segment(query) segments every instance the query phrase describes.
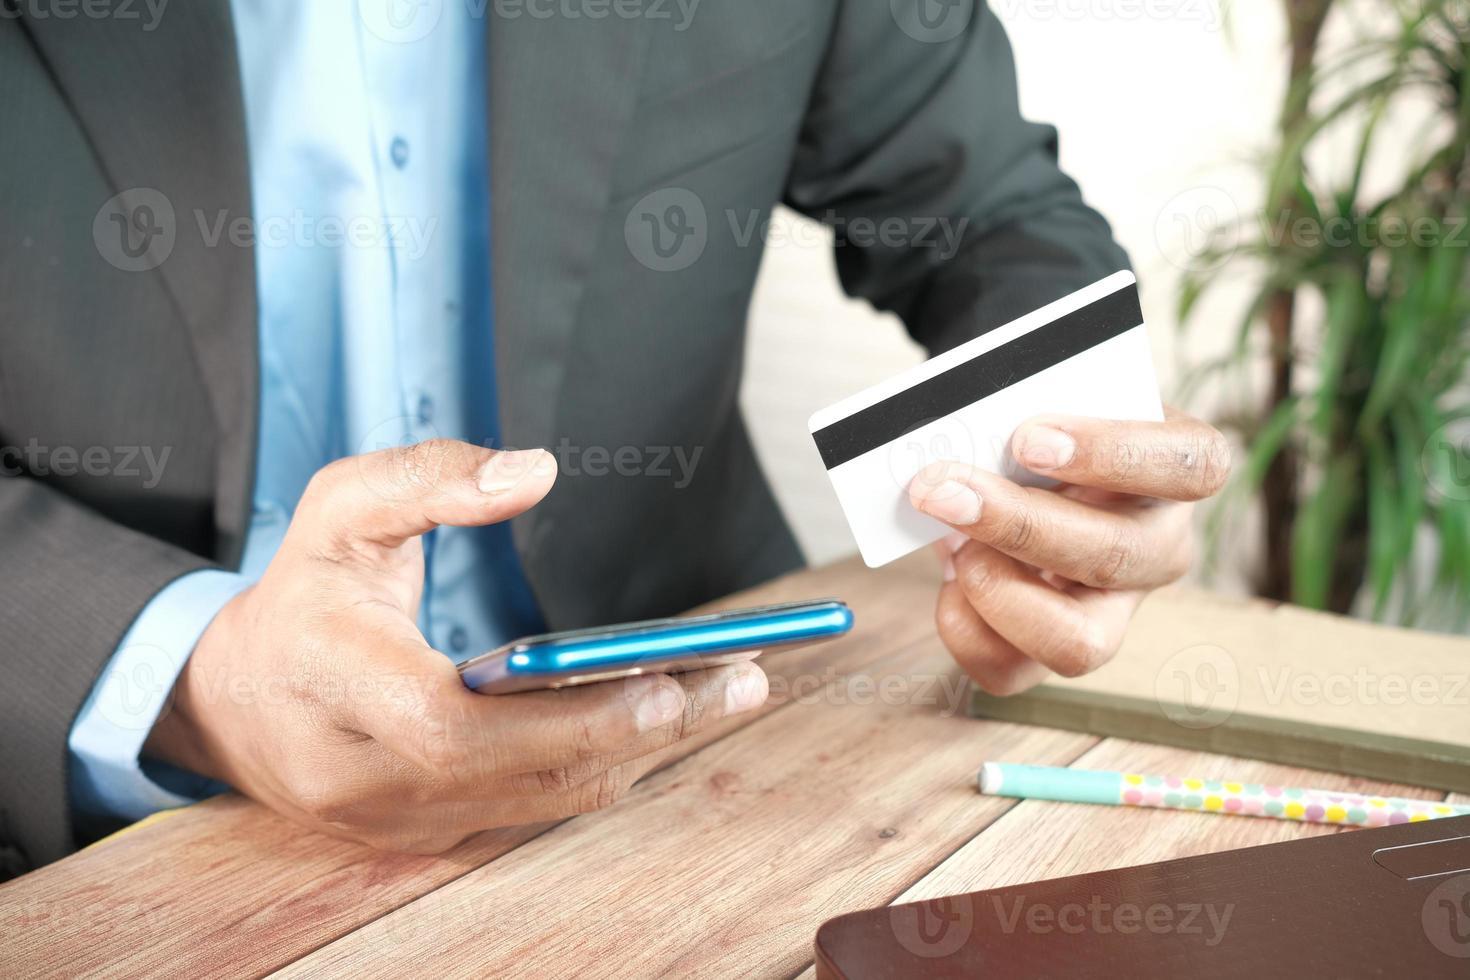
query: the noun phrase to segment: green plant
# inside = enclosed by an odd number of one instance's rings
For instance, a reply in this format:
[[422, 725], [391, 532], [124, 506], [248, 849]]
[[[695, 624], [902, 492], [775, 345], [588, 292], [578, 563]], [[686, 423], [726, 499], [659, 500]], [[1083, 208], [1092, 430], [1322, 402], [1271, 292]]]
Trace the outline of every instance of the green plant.
[[[1470, 385], [1470, 226], [1470, 175], [1466, 171], [1470, 140], [1470, 0], [1403, 0], [1395, 6], [1376, 5], [1378, 29], [1327, 58], [1318, 49], [1327, 16], [1350, 16], [1346, 0], [1285, 0], [1291, 48], [1290, 80], [1270, 158], [1263, 215], [1217, 234], [1204, 264], [1186, 277], [1179, 300], [1182, 324], [1223, 271], [1250, 276], [1253, 297], [1227, 358], [1192, 372], [1191, 384], [1225, 371], [1250, 392], [1265, 349], [1270, 390], [1221, 423], [1238, 429], [1248, 449], [1232, 486], [1210, 519], [1210, 538], [1216, 545], [1252, 496], [1262, 503], [1265, 568], [1257, 589], [1266, 596], [1336, 611], [1351, 611], [1367, 584], [1375, 619], [1395, 611], [1405, 623], [1470, 623]], [[1411, 145], [1394, 145], [1406, 175], [1386, 192], [1369, 192], [1368, 170], [1387, 150], [1384, 122], [1412, 105], [1432, 105], [1431, 119]], [[1308, 162], [1332, 156], [1327, 140], [1356, 147], [1345, 174], [1318, 172]]]

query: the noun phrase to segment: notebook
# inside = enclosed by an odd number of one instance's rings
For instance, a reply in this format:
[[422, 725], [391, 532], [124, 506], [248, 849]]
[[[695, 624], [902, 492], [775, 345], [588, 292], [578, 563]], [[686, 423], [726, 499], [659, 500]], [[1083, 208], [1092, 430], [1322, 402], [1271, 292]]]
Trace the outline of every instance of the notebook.
[[1173, 587], [1148, 598], [1138, 612], [1122, 648], [1110, 663], [1083, 678], [1051, 680], [1024, 694], [1000, 699], [972, 687], [971, 715], [1162, 744], [1451, 791], [1470, 792], [1470, 638], [1381, 626], [1290, 606]]
[[925, 977], [1088, 978], [1187, 977], [1191, 978], [1366, 977], [1463, 978], [1470, 975], [1470, 820], [1470, 816], [1327, 835], [1116, 870], [1085, 874], [842, 915], [821, 925], [815, 940], [816, 976], [822, 980]]

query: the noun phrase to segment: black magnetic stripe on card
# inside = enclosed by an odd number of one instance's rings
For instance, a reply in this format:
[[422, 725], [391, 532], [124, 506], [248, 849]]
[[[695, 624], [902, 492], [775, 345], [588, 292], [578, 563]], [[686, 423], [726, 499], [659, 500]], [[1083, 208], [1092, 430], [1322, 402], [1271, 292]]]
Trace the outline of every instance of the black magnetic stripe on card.
[[817, 430], [813, 436], [826, 469], [830, 469], [884, 445], [929, 422], [936, 421], [1143, 324], [1136, 284], [1131, 283], [1081, 308], [1056, 319], [990, 351], [970, 359], [882, 401]]

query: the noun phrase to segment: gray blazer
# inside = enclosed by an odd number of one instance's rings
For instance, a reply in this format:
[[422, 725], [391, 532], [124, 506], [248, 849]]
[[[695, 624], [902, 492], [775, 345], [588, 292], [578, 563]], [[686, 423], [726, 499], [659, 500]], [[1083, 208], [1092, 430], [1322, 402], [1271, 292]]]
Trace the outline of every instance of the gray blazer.
[[[560, 628], [673, 612], [794, 568], [802, 559], [759, 470], [737, 407], [747, 306], [762, 251], [760, 224], [780, 201], [839, 229], [838, 266], [846, 290], [898, 315], [930, 352], [945, 349], [1126, 264], [1106, 225], [1057, 167], [1055, 131], [1019, 118], [1011, 53], [999, 22], [969, 0], [654, 0], [598, 6], [491, 2], [487, 9], [496, 358], [505, 443], [513, 446], [664, 447], [699, 457], [691, 480], [620, 474], [564, 476], [548, 499], [515, 524], [515, 542], [550, 625]], [[67, 732], [129, 622], [164, 584], [194, 569], [237, 564], [251, 504], [258, 396], [254, 266], [248, 242], [210, 236], [219, 216], [250, 217], [247, 150], [229, 0], [186, 0], [151, 21], [143, 5], [111, 5], [111, 17], [36, 18], [28, 4], [0, 15], [0, 228], [0, 658], [0, 841], [11, 869], [52, 861], [76, 846], [67, 799]]]

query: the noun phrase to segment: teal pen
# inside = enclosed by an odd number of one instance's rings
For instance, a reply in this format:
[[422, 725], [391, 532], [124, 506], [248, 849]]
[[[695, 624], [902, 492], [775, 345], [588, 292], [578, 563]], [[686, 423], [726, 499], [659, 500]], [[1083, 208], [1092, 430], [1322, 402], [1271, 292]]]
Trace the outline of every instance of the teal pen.
[[1470, 807], [1441, 801], [1379, 796], [1350, 791], [1303, 788], [1241, 780], [1196, 778], [987, 762], [982, 765], [977, 778], [980, 793], [1022, 799], [1189, 810], [1342, 825], [1383, 826], [1470, 814]]

